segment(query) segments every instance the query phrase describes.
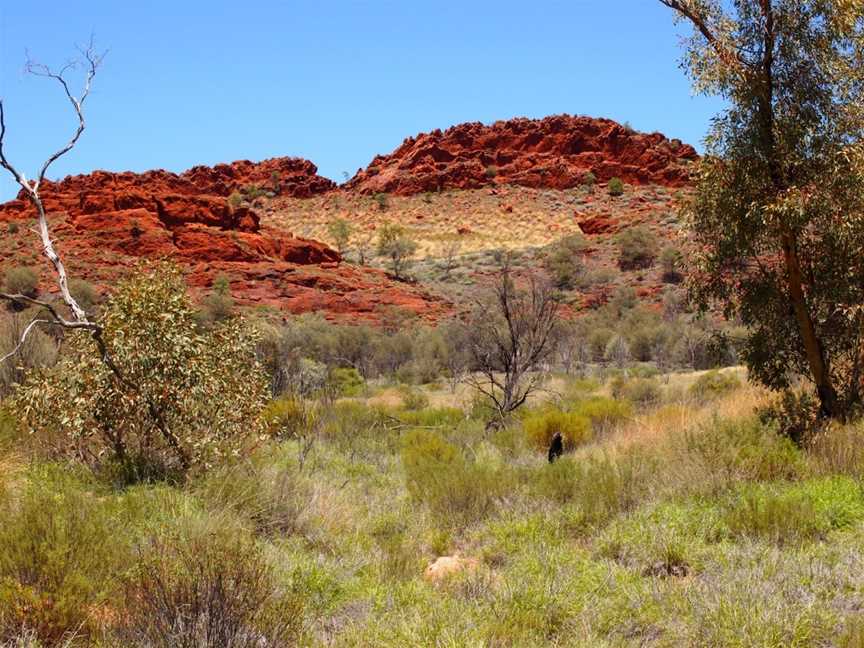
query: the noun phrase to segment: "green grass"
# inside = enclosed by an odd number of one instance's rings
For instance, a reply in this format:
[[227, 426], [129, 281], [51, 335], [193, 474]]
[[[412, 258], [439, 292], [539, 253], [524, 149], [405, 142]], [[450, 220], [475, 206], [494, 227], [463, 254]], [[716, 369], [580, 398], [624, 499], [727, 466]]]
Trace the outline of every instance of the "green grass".
[[[557, 409], [588, 421], [595, 438], [549, 466], [543, 449], [530, 444], [520, 421], [501, 431], [486, 431], [483, 422], [461, 408], [374, 409], [352, 400], [324, 406], [315, 435], [261, 445], [251, 458], [216, 469], [181, 486], [151, 484], [116, 490], [83, 471], [40, 459], [31, 462], [0, 445], [0, 645], [29, 633], [49, 645], [160, 645], [172, 618], [160, 612], [160, 600], [174, 610], [191, 609], [204, 593], [237, 628], [250, 628], [280, 646], [860, 646], [864, 600], [864, 496], [856, 471], [831, 467], [823, 454], [841, 442], [800, 450], [753, 416], [729, 419], [705, 416], [680, 429], [620, 445], [616, 440], [641, 412], [631, 406], [599, 394], [600, 384], [573, 383]], [[424, 568], [438, 556], [457, 554], [478, 560], [478, 567], [434, 584], [423, 579]], [[840, 440], [857, 439], [854, 426], [832, 432]], [[528, 422], [550, 411], [539, 409], [525, 417]], [[707, 413], [725, 397], [706, 400]]]

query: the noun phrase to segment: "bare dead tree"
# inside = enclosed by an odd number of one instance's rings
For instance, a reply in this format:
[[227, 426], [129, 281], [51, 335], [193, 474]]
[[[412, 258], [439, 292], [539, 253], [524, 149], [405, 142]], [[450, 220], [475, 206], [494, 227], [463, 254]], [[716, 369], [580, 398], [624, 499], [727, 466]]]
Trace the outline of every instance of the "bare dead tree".
[[[0, 358], [1, 363], [16, 355], [23, 346], [29, 334], [39, 325], [58, 326], [67, 330], [84, 330], [90, 332], [107, 364], [120, 377], [119, 373], [111, 361], [102, 337], [102, 329], [96, 322], [92, 321], [69, 290], [67, 273], [63, 262], [55, 248], [44, 204], [40, 195], [40, 188], [51, 165], [74, 148], [85, 129], [84, 104], [90, 93], [92, 82], [105, 54], [96, 52], [92, 38], [86, 48], [79, 48], [80, 58], [71, 60], [57, 70], [27, 58], [24, 72], [58, 82], [74, 111], [78, 122], [75, 132], [66, 144], [48, 157], [39, 170], [35, 178], [31, 180], [8, 160], [4, 146], [7, 127], [4, 102], [0, 98], [0, 164], [14, 179], [35, 210], [36, 230], [39, 236], [43, 254], [52, 266], [61, 297], [71, 313], [71, 317], [66, 317], [50, 303], [21, 294], [0, 293], [0, 298], [21, 306], [37, 306], [40, 313], [24, 328], [18, 343], [11, 352]], [[83, 68], [85, 75], [83, 86], [78, 97], [73, 93], [67, 76], [70, 72]]]
[[474, 310], [466, 323], [468, 346], [475, 370], [464, 381], [488, 399], [495, 409], [496, 418], [490, 422], [490, 426], [502, 424], [510, 413], [522, 406], [531, 394], [541, 388], [543, 368], [553, 351], [560, 297], [548, 282], [532, 274], [528, 276], [524, 288], [517, 287], [509, 265], [505, 264], [500, 273], [489, 298], [478, 300]]

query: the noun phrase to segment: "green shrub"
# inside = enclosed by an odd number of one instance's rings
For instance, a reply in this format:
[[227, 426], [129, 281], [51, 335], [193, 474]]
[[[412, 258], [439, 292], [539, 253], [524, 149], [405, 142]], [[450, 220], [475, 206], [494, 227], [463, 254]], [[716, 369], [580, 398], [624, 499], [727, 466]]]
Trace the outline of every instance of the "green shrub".
[[230, 282], [229, 278], [225, 274], [220, 274], [213, 280], [212, 291], [203, 301], [205, 318], [212, 322], [220, 322], [229, 319], [234, 314], [235, 302], [231, 293]]
[[91, 312], [99, 300], [99, 296], [94, 286], [85, 280], [74, 278], [69, 280], [69, 288], [70, 292], [80, 306], [87, 312]]
[[681, 271], [684, 261], [684, 254], [676, 247], [671, 245], [664, 248], [660, 253], [659, 259], [663, 274], [663, 280], [669, 283], [677, 283], [681, 281]]
[[487, 179], [494, 179], [498, 174], [498, 169], [495, 165], [490, 165], [486, 167], [485, 174]]
[[418, 246], [416, 242], [409, 237], [406, 231], [400, 224], [385, 224], [379, 228], [377, 252], [378, 256], [389, 258], [390, 269], [397, 278], [402, 278], [409, 266]]
[[810, 392], [787, 389], [758, 411], [759, 417], [764, 424], [774, 425], [780, 434], [788, 438], [798, 446], [802, 446], [817, 433], [819, 426], [819, 418], [818, 414], [819, 406], [817, 399]]
[[544, 265], [552, 277], [554, 283], [559, 289], [570, 290], [577, 287], [585, 271], [581, 258], [585, 248], [585, 242], [581, 235], [576, 234], [565, 237], [550, 247], [544, 258]]
[[624, 183], [619, 177], [614, 177], [609, 180], [607, 187], [609, 195], [615, 197], [623, 195], [624, 191]]
[[429, 398], [426, 393], [419, 389], [405, 386], [400, 389], [400, 393], [402, 400], [403, 407], [410, 411], [415, 411], [425, 409], [429, 404]]
[[593, 455], [577, 458], [566, 456], [553, 464], [543, 466], [533, 482], [535, 490], [542, 496], [552, 499], [561, 504], [573, 503], [580, 509], [582, 524], [602, 524], [619, 513], [631, 510], [646, 496], [645, 481], [653, 468], [647, 460], [636, 452], [628, 452], [614, 458], [604, 455]]
[[378, 206], [379, 210], [384, 211], [388, 208], [388, 197], [386, 193], [380, 192], [373, 195], [373, 199]]
[[352, 235], [352, 227], [349, 221], [343, 218], [337, 218], [327, 224], [327, 229], [329, 234], [340, 254], [345, 254]]
[[762, 481], [792, 479], [802, 474], [805, 465], [801, 453], [790, 440], [777, 434], [775, 427], [761, 423], [756, 416], [742, 420], [716, 421], [684, 433], [685, 451], [700, 464], [702, 473], [711, 476], [723, 486], [745, 481]]
[[626, 379], [621, 376], [617, 376], [610, 383], [611, 392], [614, 398], [619, 399], [624, 399], [640, 406], [647, 406], [655, 404], [659, 402], [661, 398], [661, 390], [659, 385], [655, 380], [648, 378], [640, 378]]
[[583, 186], [585, 187], [588, 193], [593, 193], [596, 182], [596, 175], [589, 171], [583, 174], [582, 181]]
[[756, 484], [747, 486], [726, 502], [724, 516], [725, 527], [733, 537], [746, 536], [765, 539], [778, 545], [795, 544], [824, 538], [832, 530], [852, 528], [864, 518], [864, 492], [857, 481], [848, 477], [830, 477], [793, 484]]
[[628, 402], [612, 398], [600, 397], [593, 397], [574, 406], [574, 412], [589, 419], [595, 434], [602, 434], [608, 431], [632, 415], [632, 406]]
[[271, 437], [283, 440], [303, 437], [309, 434], [318, 424], [320, 417], [319, 409], [315, 404], [298, 397], [288, 395], [270, 401], [262, 412], [261, 417]]
[[232, 646], [242, 648], [253, 648], [264, 645], [294, 645], [301, 627], [303, 607], [301, 598], [285, 592], [278, 585], [277, 572], [264, 558], [259, 548], [249, 540], [222, 533], [203, 536], [154, 536], [144, 546], [131, 574], [125, 578], [125, 612], [115, 634], [122, 644], [163, 648], [178, 646]]
[[329, 381], [336, 395], [344, 397], [352, 397], [359, 396], [362, 392], [365, 383], [358, 370], [352, 367], [335, 367], [330, 372]]
[[12, 411], [48, 452], [98, 466], [113, 462], [128, 482], [156, 478], [161, 474], [181, 477], [191, 470], [204, 470], [218, 462], [230, 460], [245, 453], [261, 434], [259, 416], [268, 390], [267, 379], [254, 357], [256, 337], [237, 318], [200, 332], [181, 271], [171, 266], [160, 266], [152, 271], [139, 273], [120, 283], [101, 317], [106, 347], [122, 379], [106, 364], [90, 336], [82, 332], [66, 337], [67, 354], [53, 369], [32, 371], [11, 402]]
[[4, 274], [3, 287], [4, 292], [12, 294], [20, 294], [32, 297], [37, 296], [38, 275], [33, 269], [26, 267], [9, 268]]
[[493, 509], [497, 498], [502, 491], [504, 481], [498, 470], [465, 458], [459, 449], [445, 440], [437, 433], [425, 430], [414, 430], [405, 435], [401, 455], [408, 492], [417, 501], [424, 503], [445, 521], [467, 521], [483, 517]]
[[617, 235], [616, 240], [619, 249], [618, 262], [620, 269], [627, 270], [643, 269], [652, 266], [657, 253], [658, 244], [656, 235], [645, 226], [636, 226], [625, 229]]
[[700, 375], [690, 387], [689, 390], [691, 394], [701, 401], [712, 400], [736, 390], [741, 387], [741, 382], [735, 374], [729, 373], [722, 373], [717, 370], [712, 370]]
[[129, 539], [125, 532], [127, 522], [112, 501], [98, 497], [66, 467], [46, 466], [33, 469], [23, 486], [16, 487], [14, 496], [0, 499], [0, 642], [11, 641], [22, 631], [30, 631], [44, 645], [62, 645], [74, 636], [81, 640], [91, 639], [99, 634], [99, 621], [94, 612], [110, 605], [117, 583], [115, 579], [128, 562], [130, 551]]
[[589, 442], [592, 438], [591, 422], [588, 418], [578, 413], [553, 410], [548, 410], [530, 414], [525, 417], [522, 424], [530, 444], [539, 451], [548, 449], [554, 435], [559, 432], [562, 436], [565, 448], [569, 450]]
[[220, 468], [207, 475], [196, 484], [195, 491], [215, 517], [231, 510], [238, 518], [249, 521], [255, 533], [267, 536], [283, 537], [301, 532], [305, 527], [304, 515], [310, 504], [312, 494], [308, 483], [302, 477], [295, 463], [272, 453], [258, 457], [253, 461]]

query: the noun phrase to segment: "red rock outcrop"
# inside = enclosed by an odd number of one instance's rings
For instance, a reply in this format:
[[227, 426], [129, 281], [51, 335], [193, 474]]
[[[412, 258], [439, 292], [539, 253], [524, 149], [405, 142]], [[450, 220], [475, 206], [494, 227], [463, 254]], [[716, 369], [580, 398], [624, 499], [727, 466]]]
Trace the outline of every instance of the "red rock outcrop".
[[[320, 310], [329, 315], [352, 315], [374, 320], [382, 306], [400, 306], [419, 315], [429, 315], [442, 308], [431, 296], [406, 284], [390, 280], [382, 271], [340, 265], [340, 254], [322, 243], [297, 237], [280, 229], [262, 226], [254, 208], [229, 204], [228, 195], [251, 185], [285, 195], [304, 197], [330, 190], [334, 183], [315, 174], [316, 166], [304, 160], [282, 158], [256, 164], [246, 161], [212, 167], [196, 167], [180, 175], [160, 170], [140, 174], [99, 172], [44, 183], [40, 190], [59, 249], [77, 276], [107, 286], [138, 258], [171, 259], [187, 267], [189, 284], [198, 288], [208, 288], [218, 274], [228, 275], [235, 296], [242, 302], [268, 305], [292, 312]], [[0, 223], [33, 219], [33, 208], [20, 197], [0, 206]], [[24, 242], [12, 241], [0, 249], [0, 264], [8, 266]]]
[[345, 187], [365, 193], [383, 192], [404, 195], [447, 189], [470, 189], [492, 184], [514, 184], [537, 188], [566, 189], [582, 184], [586, 173], [591, 171], [598, 182], [606, 182], [615, 176], [630, 184], [656, 184], [673, 187], [686, 186], [689, 176], [689, 163], [699, 158], [696, 151], [690, 146], [656, 133], [648, 134], [638, 133], [611, 120], [567, 115], [560, 115], [537, 120], [519, 118], [487, 125], [478, 122], [461, 124], [444, 131], [438, 130], [407, 139], [390, 155], [376, 157], [365, 170], [360, 170]]

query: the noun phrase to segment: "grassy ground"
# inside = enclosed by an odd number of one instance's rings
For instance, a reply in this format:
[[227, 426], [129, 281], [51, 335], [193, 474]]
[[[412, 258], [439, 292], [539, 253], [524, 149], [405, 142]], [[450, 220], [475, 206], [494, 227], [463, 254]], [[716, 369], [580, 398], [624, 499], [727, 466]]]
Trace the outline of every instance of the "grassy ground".
[[[861, 488], [864, 428], [836, 428], [802, 451], [758, 422], [753, 411], [767, 395], [746, 385], [705, 394], [691, 387], [699, 376], [679, 375], [658, 381], [650, 404], [611, 399], [615, 386], [559, 377], [556, 397], [536, 405], [508, 429], [486, 433], [482, 421], [445, 399], [446, 389], [427, 389], [435, 406], [408, 410], [397, 397], [340, 402], [327, 408], [315, 429], [301, 438], [262, 446], [250, 460], [214, 471], [183, 486], [142, 485], [120, 491], [82, 471], [26, 458], [10, 444], [0, 454], [0, 627], [8, 640], [24, 624], [51, 641], [108, 645], [173, 645], [153, 640], [158, 617], [146, 603], [163, 591], [178, 606], [198, 587], [212, 593], [235, 581], [239, 591], [260, 593], [256, 614], [243, 620], [262, 632], [232, 645], [387, 646], [864, 646], [864, 553], [864, 495]], [[550, 419], [560, 421], [576, 447], [551, 466], [538, 439]], [[458, 555], [477, 565], [433, 583], [423, 577], [424, 570], [436, 557]]]

